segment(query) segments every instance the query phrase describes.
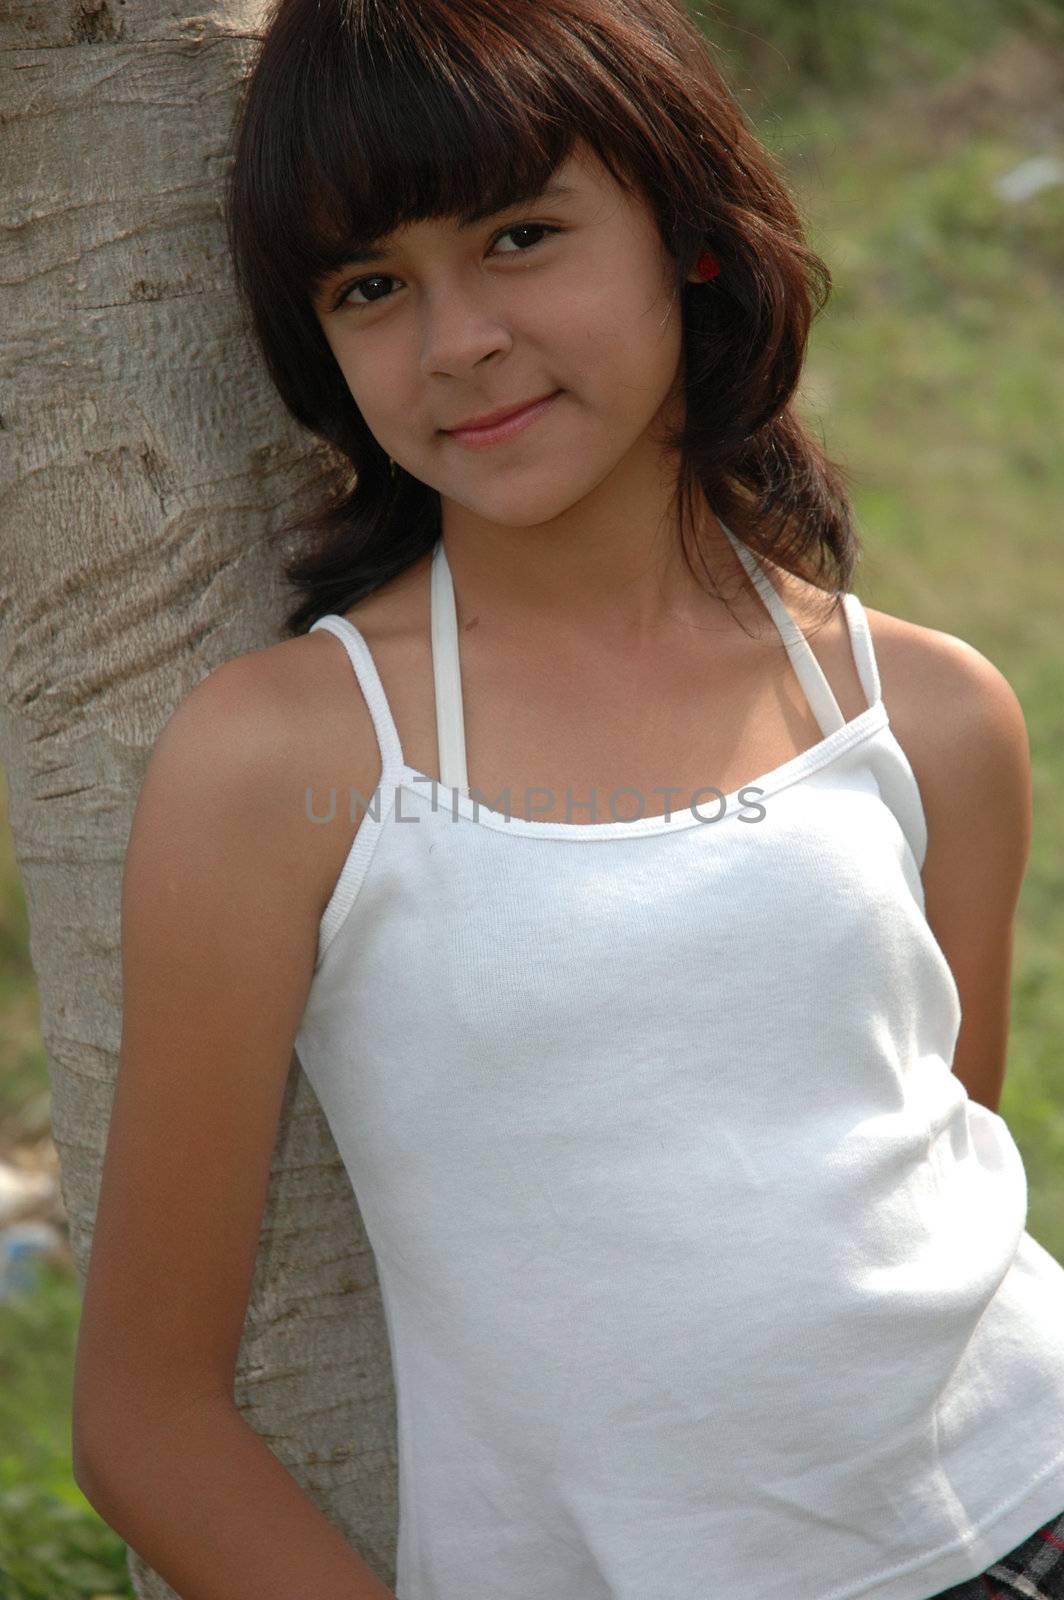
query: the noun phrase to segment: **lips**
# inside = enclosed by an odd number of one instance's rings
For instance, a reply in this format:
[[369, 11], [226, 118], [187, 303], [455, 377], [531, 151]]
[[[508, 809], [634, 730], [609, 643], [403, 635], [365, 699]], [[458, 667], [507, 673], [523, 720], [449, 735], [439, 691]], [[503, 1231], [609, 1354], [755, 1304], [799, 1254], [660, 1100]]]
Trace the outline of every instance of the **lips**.
[[443, 431], [453, 433], [479, 429], [486, 429], [509, 419], [553, 396], [558, 391], [551, 391], [515, 405], [468, 419]]

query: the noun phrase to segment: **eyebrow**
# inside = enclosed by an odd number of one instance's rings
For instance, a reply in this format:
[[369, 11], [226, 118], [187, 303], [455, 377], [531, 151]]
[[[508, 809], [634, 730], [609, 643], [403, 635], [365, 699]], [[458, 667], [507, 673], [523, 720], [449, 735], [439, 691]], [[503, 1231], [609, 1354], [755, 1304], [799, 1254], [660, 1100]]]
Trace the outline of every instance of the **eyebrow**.
[[[459, 224], [461, 230], [466, 231], [491, 217], [538, 200], [573, 197], [578, 191], [573, 187], [558, 180], [547, 184], [544, 188], [515, 196], [505, 205], [496, 209], [488, 207], [471, 214]], [[330, 272], [352, 265], [370, 263], [383, 259], [393, 244], [392, 236], [386, 236], [368, 241], [355, 247], [338, 250], [330, 261]]]

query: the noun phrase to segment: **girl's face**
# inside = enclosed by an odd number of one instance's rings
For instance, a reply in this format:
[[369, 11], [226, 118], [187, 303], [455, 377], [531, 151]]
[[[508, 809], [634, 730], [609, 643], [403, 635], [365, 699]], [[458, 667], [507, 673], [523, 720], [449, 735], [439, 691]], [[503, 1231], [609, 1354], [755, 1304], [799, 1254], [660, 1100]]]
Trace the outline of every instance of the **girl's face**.
[[[440, 493], [445, 515], [448, 501], [489, 523], [524, 527], [549, 523], [616, 474], [616, 489], [657, 458], [650, 427], [663, 408], [682, 397], [682, 325], [674, 295], [675, 277], [649, 208], [632, 200], [586, 147], [579, 146], [555, 171], [543, 196], [463, 232], [453, 219], [412, 224], [381, 244], [372, 259], [356, 260], [329, 276], [313, 306], [354, 400], [380, 446], [407, 472]], [[558, 392], [558, 397], [532, 426], [486, 448], [469, 448], [446, 431], [469, 419]]]

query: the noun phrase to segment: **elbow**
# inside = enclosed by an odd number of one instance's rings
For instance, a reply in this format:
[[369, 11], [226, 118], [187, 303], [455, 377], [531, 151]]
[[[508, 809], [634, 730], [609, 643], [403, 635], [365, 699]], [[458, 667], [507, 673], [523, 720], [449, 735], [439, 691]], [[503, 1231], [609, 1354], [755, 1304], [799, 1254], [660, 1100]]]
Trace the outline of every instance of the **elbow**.
[[75, 1404], [72, 1416], [71, 1436], [72, 1446], [71, 1462], [73, 1478], [88, 1502], [98, 1509], [102, 1495], [102, 1484], [106, 1469], [107, 1451], [99, 1430], [86, 1419], [83, 1408]]
[[81, 1319], [75, 1351], [71, 1411], [71, 1464], [74, 1480], [89, 1503], [96, 1506], [102, 1463], [106, 1458], [105, 1422], [109, 1414], [113, 1423], [118, 1409], [117, 1401], [121, 1391], [114, 1373], [101, 1369], [100, 1363], [92, 1359], [87, 1332], [90, 1326], [83, 1299]]
[[71, 1417], [71, 1466], [74, 1479], [86, 1499], [99, 1511], [107, 1486], [130, 1453], [132, 1442], [130, 1430], [133, 1417], [151, 1415], [144, 1407], [131, 1405], [131, 1393], [113, 1375], [88, 1382], [83, 1372], [76, 1372]]

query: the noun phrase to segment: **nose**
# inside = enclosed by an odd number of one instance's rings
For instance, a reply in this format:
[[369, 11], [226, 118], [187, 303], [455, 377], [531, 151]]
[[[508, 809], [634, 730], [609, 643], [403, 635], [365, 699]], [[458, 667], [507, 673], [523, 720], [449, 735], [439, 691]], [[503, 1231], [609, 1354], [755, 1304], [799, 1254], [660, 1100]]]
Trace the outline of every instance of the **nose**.
[[512, 347], [512, 335], [499, 307], [482, 287], [465, 290], [451, 285], [426, 297], [422, 335], [422, 370], [428, 376], [442, 373], [458, 376], [467, 374], [489, 358], [507, 353]]

